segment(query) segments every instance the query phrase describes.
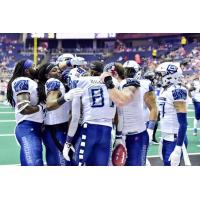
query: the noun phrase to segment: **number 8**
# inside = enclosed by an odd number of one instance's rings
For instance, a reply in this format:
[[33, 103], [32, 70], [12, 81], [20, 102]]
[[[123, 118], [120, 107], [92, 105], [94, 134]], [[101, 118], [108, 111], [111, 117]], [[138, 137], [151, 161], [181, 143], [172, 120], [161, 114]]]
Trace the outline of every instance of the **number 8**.
[[103, 89], [101, 87], [97, 86], [95, 87], [89, 88], [89, 92], [90, 98], [91, 107], [103, 107], [104, 105]]

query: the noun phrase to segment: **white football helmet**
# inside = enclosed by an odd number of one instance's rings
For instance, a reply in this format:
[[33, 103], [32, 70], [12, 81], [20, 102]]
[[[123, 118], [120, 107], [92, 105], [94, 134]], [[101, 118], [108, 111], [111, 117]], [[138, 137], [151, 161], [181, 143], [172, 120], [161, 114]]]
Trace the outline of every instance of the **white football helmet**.
[[82, 57], [76, 57], [75, 55], [75, 57], [71, 59], [71, 65], [74, 66], [83, 66], [87, 65], [87, 61], [84, 61], [86, 60]]
[[141, 79], [141, 73], [142, 75], [141, 67], [138, 63], [133, 60], [130, 60], [126, 61], [123, 65], [124, 69], [125, 67], [125, 73], [127, 77], [128, 75], [128, 78], [133, 78], [137, 80]]
[[160, 75], [162, 78], [162, 86], [165, 87], [171, 84], [179, 84], [181, 83], [181, 79], [183, 76], [182, 70], [180, 66], [180, 63], [176, 62], [165, 62], [161, 64], [156, 68], [156, 73]]
[[75, 57], [73, 55], [69, 53], [64, 53], [66, 54], [63, 54], [57, 58], [56, 63], [58, 63], [69, 60], [73, 59]]

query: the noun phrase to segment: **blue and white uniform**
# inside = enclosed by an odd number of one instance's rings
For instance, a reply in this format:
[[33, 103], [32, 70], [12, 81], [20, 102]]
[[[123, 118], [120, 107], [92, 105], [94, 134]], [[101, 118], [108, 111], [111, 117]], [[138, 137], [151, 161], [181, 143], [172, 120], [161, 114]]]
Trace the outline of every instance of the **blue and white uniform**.
[[[170, 163], [169, 158], [175, 147], [176, 146], [179, 127], [180, 126], [178, 121], [177, 114], [174, 104], [174, 102], [178, 101], [187, 102], [188, 95], [187, 90], [186, 88], [180, 85], [172, 85], [165, 89], [161, 89], [159, 99], [158, 98], [160, 117], [160, 122], [161, 134], [163, 142], [162, 153], [163, 161], [165, 166], [170, 166]], [[187, 147], [187, 137], [185, 137], [184, 142]]]
[[35, 113], [27, 115], [22, 115], [19, 111], [17, 105], [17, 95], [21, 94], [22, 93], [29, 93], [30, 97], [30, 104], [35, 107], [38, 103], [39, 98], [38, 97], [38, 90], [37, 92], [38, 85], [36, 82], [29, 78], [25, 77], [20, 77], [15, 79], [12, 83], [13, 99], [14, 99], [15, 107], [15, 116], [17, 125], [15, 130], [16, 136], [17, 139], [21, 147], [20, 152], [20, 157], [21, 165], [26, 166], [30, 166], [43, 165], [42, 154], [41, 128], [43, 121], [43, 111], [41, 106], [39, 111]]
[[[45, 145], [46, 149], [46, 155], [47, 165], [53, 166], [60, 165], [68, 165], [67, 160], [66, 162], [62, 154], [62, 150], [64, 143], [65, 143], [67, 134], [66, 135], [68, 125], [70, 108], [71, 108], [71, 103], [67, 102], [66, 102], [58, 108], [54, 110], [50, 111], [46, 111], [45, 117], [44, 120], [45, 127], [45, 131], [43, 135], [43, 141]], [[46, 82], [45, 87], [45, 92], [47, 96], [49, 92], [54, 91], [59, 91], [62, 97], [65, 93], [65, 88], [63, 84], [60, 80], [53, 78], [51, 78]]]
[[[141, 80], [140, 83], [141, 87], [136, 90], [133, 100], [129, 103], [121, 108], [120, 111], [122, 117], [119, 118], [120, 122], [122, 125], [122, 134], [126, 136], [126, 137], [125, 141], [127, 150], [127, 158], [126, 165], [129, 166], [144, 166], [146, 162], [147, 150], [148, 148], [149, 138], [148, 134], [146, 130], [145, 117], [143, 109], [144, 100], [144, 94], [149, 91], [151, 90], [149, 83], [146, 81]], [[134, 79], [129, 78], [124, 80], [120, 83], [120, 90], [127, 86], [125, 85], [129, 82]]]
[[[77, 152], [79, 151], [81, 140], [81, 125], [83, 120], [82, 119], [82, 115], [81, 113], [79, 120], [77, 129], [72, 141], [72, 145], [78, 150], [72, 155], [71, 164], [69, 165], [75, 166], [79, 164], [79, 156]], [[86, 70], [85, 70], [78, 66], [78, 67], [71, 69], [68, 74], [67, 83], [69, 88], [71, 89], [76, 88], [79, 78], [83, 76], [86, 72]]]
[[116, 111], [116, 107], [112, 101], [110, 100], [108, 92], [106, 86], [100, 81], [100, 77], [94, 77], [89, 76], [89, 77], [80, 77], [77, 83], [77, 87], [84, 89], [84, 93], [81, 100], [82, 106], [82, 122], [83, 124], [81, 132], [81, 139], [80, 148], [78, 149], [79, 159], [79, 165], [100, 166], [107, 166], [109, 162], [111, 150], [111, 139], [112, 121], [114, 118]]

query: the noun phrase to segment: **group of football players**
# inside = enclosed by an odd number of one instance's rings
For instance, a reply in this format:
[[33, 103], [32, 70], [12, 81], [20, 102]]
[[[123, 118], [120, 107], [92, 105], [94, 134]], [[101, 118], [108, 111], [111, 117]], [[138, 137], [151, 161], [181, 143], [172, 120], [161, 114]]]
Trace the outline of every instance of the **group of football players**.
[[99, 61], [95, 61], [88, 64], [84, 58], [74, 56], [71, 54], [63, 54], [53, 63], [47, 63], [38, 68], [31, 59], [23, 60], [18, 62], [14, 70], [13, 75], [8, 84], [7, 97], [8, 101], [15, 109], [15, 113], [17, 126], [15, 131], [17, 140], [20, 145], [20, 157], [21, 165], [26, 166], [40, 166], [44, 165], [42, 154], [44, 143], [46, 156], [46, 162], [48, 166], [102, 166], [115, 165], [120, 166], [124, 165], [129, 166], [145, 166], [147, 161], [147, 153], [153, 138], [155, 142], [155, 133], [160, 119], [161, 139], [159, 147], [160, 156], [165, 166], [179, 166], [183, 153], [183, 149], [187, 147], [187, 107], [188, 91], [181, 83], [182, 75], [182, 71], [179, 63], [171, 62], [166, 62], [162, 63], [157, 67], [155, 72], [149, 71], [143, 75], [141, 66], [133, 60], [129, 60], [122, 64], [117, 62], [106, 64]]

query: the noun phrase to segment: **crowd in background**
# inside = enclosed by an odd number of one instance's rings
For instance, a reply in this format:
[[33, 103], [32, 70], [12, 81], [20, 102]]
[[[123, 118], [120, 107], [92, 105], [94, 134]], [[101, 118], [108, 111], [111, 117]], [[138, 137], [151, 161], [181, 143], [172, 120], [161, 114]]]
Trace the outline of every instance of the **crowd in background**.
[[[105, 62], [107, 58], [113, 61], [119, 61], [122, 63], [131, 58], [125, 54], [131, 52], [134, 60], [137, 53], [140, 57], [139, 63], [142, 67], [144, 71], [149, 70], [153, 70], [161, 63], [165, 61], [176, 61], [181, 63], [181, 67], [183, 71], [184, 76], [183, 81], [186, 84], [198, 76], [199, 72], [200, 64], [200, 43], [195, 39], [192, 44], [192, 48], [187, 48], [187, 45], [183, 45], [179, 44], [175, 49], [176, 44], [164, 43], [156, 46], [151, 45], [143, 46], [137, 46], [130, 48], [120, 41], [116, 41], [116, 44], [112, 54], [103, 54], [98, 56], [98, 59]], [[17, 60], [25, 58], [33, 58], [33, 47], [24, 48], [22, 42], [21, 42], [15, 38], [8, 38], [2, 35], [0, 37], [0, 78], [3, 83], [0, 83], [6, 85], [9, 79]], [[38, 57], [38, 65], [46, 55], [50, 54], [51, 59], [53, 56], [55, 59], [62, 53], [67, 50], [63, 49], [56, 51], [52, 51], [48, 49], [48, 44], [45, 43], [45, 45], [43, 44], [38, 47], [39, 56]], [[76, 51], [78, 53], [84, 53], [83, 49]], [[146, 52], [148, 54], [141, 54]], [[3, 90], [1, 85], [1, 91]], [[115, 58], [117, 54], [117, 59]], [[2, 87], [5, 88], [5, 86]]]

